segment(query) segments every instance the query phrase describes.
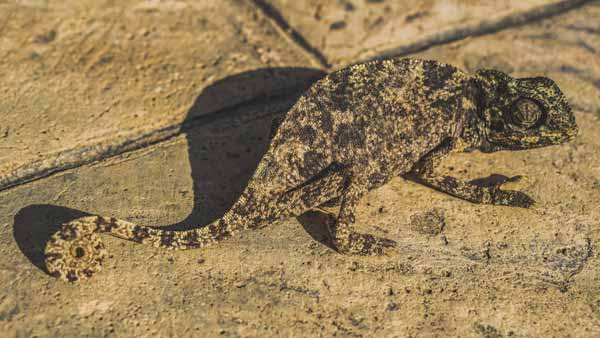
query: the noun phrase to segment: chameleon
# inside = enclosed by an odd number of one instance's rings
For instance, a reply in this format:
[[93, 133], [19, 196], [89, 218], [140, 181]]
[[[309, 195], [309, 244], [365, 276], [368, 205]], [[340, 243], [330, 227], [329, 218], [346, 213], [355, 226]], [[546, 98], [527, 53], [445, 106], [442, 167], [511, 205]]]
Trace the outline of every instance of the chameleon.
[[404, 177], [458, 198], [475, 203], [527, 208], [534, 206], [535, 200], [521, 191], [500, 189], [505, 182], [518, 180], [520, 176], [502, 179], [490, 187], [436, 173], [435, 169], [443, 158], [454, 152], [486, 152], [523, 150], [561, 144], [574, 139], [578, 131], [576, 120], [567, 100], [555, 82], [545, 77], [514, 78], [498, 70], [480, 68], [471, 75], [451, 65], [433, 60], [397, 57], [360, 63], [332, 72], [313, 83], [275, 125], [268, 148], [239, 198], [223, 216], [207, 225], [180, 231], [167, 231], [99, 215], [86, 216], [61, 224], [59, 230], [49, 238], [45, 250], [45, 264], [51, 275], [70, 282], [87, 279], [101, 269], [106, 252], [99, 234], [107, 234], [131, 241], [168, 249], [187, 249], [202, 248], [231, 237], [243, 231], [265, 227], [277, 220], [300, 215], [312, 209], [327, 206], [339, 208], [327, 228], [334, 248], [344, 255], [381, 255], [397, 245], [395, 241], [354, 230], [357, 205], [367, 192], [383, 185], [395, 177]]

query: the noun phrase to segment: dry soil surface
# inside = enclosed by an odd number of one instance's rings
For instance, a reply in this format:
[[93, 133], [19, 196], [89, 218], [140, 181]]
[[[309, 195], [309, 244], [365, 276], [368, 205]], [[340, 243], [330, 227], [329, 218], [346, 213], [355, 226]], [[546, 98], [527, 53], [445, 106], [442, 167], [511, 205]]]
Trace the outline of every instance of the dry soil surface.
[[[600, 207], [600, 1], [528, 1], [480, 2], [461, 0], [414, 1], [368, 0], [320, 1], [314, 0], [138, 1], [0, 1], [0, 335], [4, 337], [565, 337], [600, 337]], [[358, 218], [360, 230], [396, 240], [399, 248], [384, 257], [349, 257], [332, 251], [324, 230], [325, 214], [316, 210], [201, 250], [169, 252], [112, 238], [103, 238], [110, 255], [102, 271], [89, 281], [71, 285], [48, 277], [42, 259], [43, 244], [60, 223], [90, 212], [142, 223], [186, 228], [218, 218], [239, 195], [267, 146], [271, 119], [285, 113], [303, 89], [322, 74], [361, 60], [392, 55], [429, 58], [451, 63], [471, 73], [480, 68], [496, 68], [517, 76], [547, 75], [556, 81], [571, 101], [581, 132], [570, 144], [528, 151], [460, 154], [446, 159], [441, 170], [466, 180], [499, 175], [526, 177], [509, 188], [524, 190], [539, 202], [532, 210], [470, 204], [400, 178], [364, 197]]]

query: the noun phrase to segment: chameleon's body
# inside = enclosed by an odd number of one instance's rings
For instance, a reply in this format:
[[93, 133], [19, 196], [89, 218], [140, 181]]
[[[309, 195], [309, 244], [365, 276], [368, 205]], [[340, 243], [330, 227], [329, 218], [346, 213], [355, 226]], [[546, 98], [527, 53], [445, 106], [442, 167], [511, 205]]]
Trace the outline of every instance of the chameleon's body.
[[486, 151], [526, 149], [561, 143], [573, 138], [577, 131], [575, 120], [564, 97], [556, 85], [547, 78], [513, 79], [497, 71], [481, 71], [472, 77], [452, 66], [432, 61], [409, 59], [390, 59], [360, 64], [334, 72], [312, 85], [285, 116], [248, 185], [239, 199], [223, 217], [204, 227], [186, 231], [162, 231], [158, 228], [145, 227], [112, 218], [89, 216], [66, 223], [50, 241], [46, 250], [47, 267], [51, 273], [69, 281], [90, 277], [99, 267], [104, 254], [102, 243], [96, 233], [102, 232], [126, 239], [166, 248], [183, 249], [202, 247], [231, 236], [240, 231], [265, 226], [278, 219], [302, 214], [310, 209], [326, 204], [336, 204], [341, 207], [336, 221], [329, 229], [334, 244], [340, 252], [369, 255], [379, 254], [386, 248], [394, 245], [393, 241], [358, 233], [352, 230], [355, 208], [364, 193], [380, 186], [397, 176], [409, 176], [434, 188], [473, 202], [529, 207], [534, 201], [522, 192], [500, 190], [499, 186], [481, 187], [452, 178], [435, 176], [433, 169], [442, 157], [453, 151], [469, 151], [475, 149]]

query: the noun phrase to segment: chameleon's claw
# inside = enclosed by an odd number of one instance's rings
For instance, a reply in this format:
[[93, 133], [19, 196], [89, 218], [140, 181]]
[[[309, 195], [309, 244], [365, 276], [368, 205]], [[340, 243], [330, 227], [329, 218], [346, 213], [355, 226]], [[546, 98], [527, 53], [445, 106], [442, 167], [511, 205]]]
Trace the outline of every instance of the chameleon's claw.
[[494, 196], [492, 204], [524, 208], [530, 208], [535, 204], [535, 200], [528, 195], [520, 191], [509, 190], [505, 190], [497, 189], [494, 194]]
[[520, 191], [510, 190], [504, 190], [500, 189], [500, 186], [506, 183], [513, 182], [518, 182], [523, 179], [523, 175], [517, 175], [512, 177], [511, 177], [500, 183], [496, 186], [495, 195], [495, 199], [500, 203], [493, 203], [496, 204], [510, 206], [514, 207], [529, 208], [535, 204], [535, 200], [525, 193]]
[[511, 202], [511, 206], [519, 207], [524, 208], [529, 208], [535, 205], [536, 201], [531, 197], [524, 193], [519, 191], [511, 191], [512, 195]]
[[521, 175], [517, 175], [506, 179], [502, 184], [504, 183], [513, 182], [518, 182], [522, 180], [523, 178], [523, 176]]

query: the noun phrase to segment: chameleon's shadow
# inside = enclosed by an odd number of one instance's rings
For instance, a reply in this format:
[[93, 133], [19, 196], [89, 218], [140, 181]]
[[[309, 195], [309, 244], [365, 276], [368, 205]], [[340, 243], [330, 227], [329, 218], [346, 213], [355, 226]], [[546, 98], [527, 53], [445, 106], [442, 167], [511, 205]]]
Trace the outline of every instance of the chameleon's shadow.
[[[165, 228], [179, 230], [194, 228], [207, 224], [223, 215], [237, 199], [248, 182], [268, 146], [271, 129], [272, 119], [287, 112], [302, 93], [313, 83], [326, 74], [321, 70], [312, 68], [283, 67], [258, 69], [233, 75], [222, 79], [203, 89], [188, 112], [181, 131], [186, 134], [193, 187], [193, 207], [190, 214], [183, 220]], [[13, 235], [21, 251], [34, 265], [47, 272], [43, 259], [43, 250], [51, 235], [56, 232], [60, 224], [89, 214], [67, 208], [50, 205], [31, 205], [20, 210], [14, 218]], [[305, 230], [316, 239], [321, 238], [314, 228], [307, 225]]]
[[60, 225], [73, 219], [89, 215], [89, 214], [76, 210], [59, 206], [44, 204], [34, 204], [21, 209], [14, 217], [13, 236], [20, 250], [33, 264], [44, 272], [49, 273], [44, 262], [44, 248], [51, 235], [58, 231]]
[[[189, 229], [208, 224], [223, 215], [236, 201], [246, 186], [269, 145], [273, 119], [285, 114], [310, 85], [325, 75], [322, 70], [311, 68], [282, 67], [259, 69], [230, 76], [204, 89], [188, 112], [183, 129], [186, 135], [193, 188], [193, 207], [191, 213], [184, 220], [165, 228], [176, 230]], [[254, 98], [250, 101], [236, 102], [235, 97], [241, 93]]]
[[335, 218], [332, 214], [316, 209], [307, 212], [297, 217], [297, 219], [307, 232], [314, 240], [323, 244], [333, 250], [337, 250], [334, 245], [330, 234], [328, 231], [328, 225], [335, 221]]

